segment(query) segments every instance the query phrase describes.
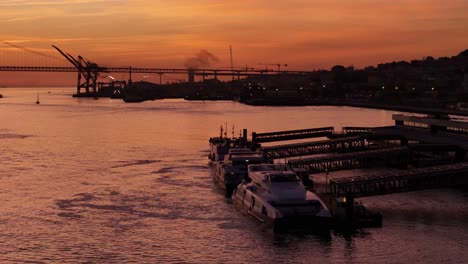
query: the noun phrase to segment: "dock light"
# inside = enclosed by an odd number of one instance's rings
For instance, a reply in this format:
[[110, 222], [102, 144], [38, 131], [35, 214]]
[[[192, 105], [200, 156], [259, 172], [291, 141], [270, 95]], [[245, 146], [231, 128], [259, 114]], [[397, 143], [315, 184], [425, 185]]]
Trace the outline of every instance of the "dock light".
[[304, 87], [300, 87], [300, 90], [304, 89], [302, 88]]
[[412, 90], [414, 91], [415, 89], [413, 86]]
[[278, 88], [276, 88], [276, 91], [278, 91]]
[[433, 86], [431, 90], [434, 90], [435, 88]]
[[323, 85], [323, 88], [327, 87], [325, 86], [327, 85]]
[[382, 89], [385, 89], [384, 85], [383, 87], [382, 85]]
[[398, 90], [398, 87], [395, 87], [395, 90]]

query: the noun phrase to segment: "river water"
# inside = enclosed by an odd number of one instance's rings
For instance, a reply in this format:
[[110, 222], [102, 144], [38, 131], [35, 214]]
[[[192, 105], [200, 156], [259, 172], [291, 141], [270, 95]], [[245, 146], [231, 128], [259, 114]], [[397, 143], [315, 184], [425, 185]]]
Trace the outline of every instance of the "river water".
[[[468, 261], [468, 196], [464, 191], [448, 189], [431, 190], [360, 199], [369, 209], [380, 211], [384, 218], [383, 228], [360, 229], [350, 235], [333, 231], [325, 234], [289, 233], [276, 233], [235, 210], [230, 200], [224, 198], [212, 182], [208, 165], [208, 137], [218, 135], [221, 123], [228, 122], [229, 131], [234, 123], [236, 135], [241, 127], [257, 132], [332, 126], [339, 130], [343, 126], [380, 126], [392, 124], [391, 111], [341, 107], [253, 107], [234, 102], [210, 102], [174, 100], [159, 100], [127, 105], [120, 100], [102, 99], [98, 100], [71, 98], [72, 88], [15, 89], [9, 88], [0, 90], [4, 97], [0, 102], [0, 241], [0, 262], [67, 263], [85, 262], [106, 263], [395, 263], [460, 263]], [[41, 104], [34, 104], [39, 91]]]

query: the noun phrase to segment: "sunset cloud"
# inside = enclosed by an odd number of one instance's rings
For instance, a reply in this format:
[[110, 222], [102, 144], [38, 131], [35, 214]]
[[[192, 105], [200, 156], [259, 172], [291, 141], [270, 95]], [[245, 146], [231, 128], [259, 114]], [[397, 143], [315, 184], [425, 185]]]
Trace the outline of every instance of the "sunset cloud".
[[291, 69], [309, 69], [319, 67], [330, 67], [337, 63], [361, 67], [391, 60], [419, 58], [426, 55], [439, 56], [452, 56], [468, 47], [468, 1], [452, 0], [397, 0], [393, 1], [373, 0], [292, 0], [288, 1], [276, 0], [229, 1], [209, 0], [190, 1], [180, 0], [165, 1], [141, 0], [128, 1], [96, 0], [43, 1], [8, 0], [0, 2], [0, 39], [16, 40], [26, 47], [46, 49], [52, 44], [60, 45], [63, 49], [75, 54], [82, 54], [102, 64], [120, 64], [141, 66], [182, 67], [186, 59], [201, 50], [206, 50], [220, 58], [221, 62], [229, 62], [229, 44], [233, 47], [235, 65], [256, 65], [260, 63], [287, 63]]

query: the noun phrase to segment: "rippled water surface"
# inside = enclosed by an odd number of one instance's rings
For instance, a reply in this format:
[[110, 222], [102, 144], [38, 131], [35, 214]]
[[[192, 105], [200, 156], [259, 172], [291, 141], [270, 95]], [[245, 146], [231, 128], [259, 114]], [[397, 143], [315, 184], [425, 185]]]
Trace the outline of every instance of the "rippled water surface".
[[[468, 261], [468, 198], [465, 192], [450, 189], [434, 190], [361, 199], [368, 208], [382, 212], [384, 217], [384, 228], [361, 229], [350, 235], [332, 232], [323, 234], [287, 233], [277, 234], [236, 211], [229, 200], [225, 199], [215, 187], [211, 179], [207, 161], [209, 136], [217, 135], [222, 123], [235, 124], [236, 135], [241, 127], [260, 132], [328, 126], [374, 126], [391, 125], [391, 111], [375, 110], [343, 107], [252, 107], [233, 102], [191, 102], [180, 100], [160, 100], [134, 104], [126, 104], [119, 100], [103, 99], [97, 100], [71, 98], [72, 88], [24, 89], [0, 89], [5, 98], [0, 99], [0, 242], [0, 262], [40, 262], [156, 263], [160, 262], [193, 263], [460, 263]], [[34, 104], [39, 90], [41, 105]]]

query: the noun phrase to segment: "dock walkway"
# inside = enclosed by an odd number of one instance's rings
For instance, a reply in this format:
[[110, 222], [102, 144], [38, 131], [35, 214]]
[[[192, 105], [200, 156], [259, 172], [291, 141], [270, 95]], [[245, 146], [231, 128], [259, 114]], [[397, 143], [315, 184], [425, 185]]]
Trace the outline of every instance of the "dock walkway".
[[264, 147], [262, 149], [268, 159], [278, 159], [283, 158], [305, 156], [310, 155], [327, 153], [336, 152], [344, 152], [362, 150], [366, 148], [365, 142], [364, 138], [357, 136], [349, 137], [330, 140], [326, 140], [302, 143], [292, 144], [279, 145]]
[[388, 172], [376, 175], [348, 177], [330, 180], [330, 189], [333, 194], [337, 196], [344, 196], [351, 195], [356, 198], [360, 197], [373, 196], [401, 192], [411, 191], [429, 188], [433, 188], [451, 186], [461, 183], [467, 184], [468, 178], [468, 162], [454, 164], [428, 167], [406, 170]]
[[304, 129], [298, 130], [294, 130], [282, 131], [263, 133], [252, 133], [252, 141], [255, 143], [259, 143], [270, 142], [290, 140], [310, 138], [325, 137], [332, 135], [334, 132], [334, 127], [323, 127], [321, 128]]
[[317, 157], [301, 159], [293, 159], [289, 160], [289, 164], [294, 168], [304, 168], [308, 169], [309, 173], [315, 173], [328, 172], [340, 170], [370, 167], [380, 164], [385, 165], [395, 165], [397, 166], [406, 165], [410, 152], [408, 147], [395, 147], [391, 148], [388, 148], [347, 153], [333, 155], [329, 155], [322, 157]]

